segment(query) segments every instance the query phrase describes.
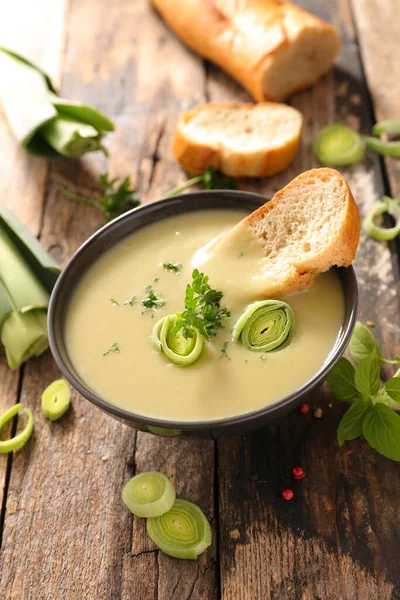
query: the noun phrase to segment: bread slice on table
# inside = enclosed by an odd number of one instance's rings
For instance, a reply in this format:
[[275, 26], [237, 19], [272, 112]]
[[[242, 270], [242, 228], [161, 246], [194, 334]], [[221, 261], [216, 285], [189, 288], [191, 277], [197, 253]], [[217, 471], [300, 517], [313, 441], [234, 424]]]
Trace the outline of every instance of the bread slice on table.
[[171, 29], [190, 47], [204, 57], [218, 65], [245, 87], [256, 101], [270, 100], [277, 101], [283, 100], [296, 91], [311, 85], [329, 70], [341, 46], [340, 36], [337, 30], [331, 25], [286, 0], [151, 0]]
[[[268, 290], [269, 295], [279, 296], [303, 289], [312, 283], [317, 274], [327, 271], [333, 266], [346, 267], [352, 263], [355, 257], [360, 235], [360, 219], [357, 206], [347, 183], [338, 171], [328, 168], [320, 168], [304, 172], [275, 194], [272, 200], [262, 206], [242, 221], [226, 236], [225, 241], [236, 239], [243, 233], [248, 235], [248, 226], [256, 239], [262, 243], [266, 259], [265, 266], [268, 273], [273, 275], [273, 285]], [[267, 284], [271, 286], [271, 277]]]
[[287, 105], [275, 103], [262, 103], [258, 104], [230, 102], [215, 102], [199, 106], [181, 115], [176, 130], [172, 146], [173, 154], [184, 169], [194, 174], [202, 173], [206, 167], [211, 166], [232, 177], [263, 177], [272, 175], [286, 169], [292, 161], [298, 148], [303, 120], [300, 112]]

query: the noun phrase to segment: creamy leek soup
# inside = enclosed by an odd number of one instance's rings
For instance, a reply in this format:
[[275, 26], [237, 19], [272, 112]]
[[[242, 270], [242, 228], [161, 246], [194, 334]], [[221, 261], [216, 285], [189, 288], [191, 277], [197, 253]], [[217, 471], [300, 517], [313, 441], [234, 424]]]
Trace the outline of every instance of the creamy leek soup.
[[[211, 242], [230, 231], [247, 213], [234, 210], [208, 210], [174, 216], [146, 227], [125, 238], [98, 258], [84, 275], [74, 291], [66, 312], [65, 327], [66, 345], [72, 362], [82, 380], [99, 396], [114, 405], [136, 414], [173, 421], [207, 421], [243, 414], [277, 401], [301, 387], [324, 365], [337, 340], [343, 320], [344, 302], [341, 284], [334, 270], [319, 276], [310, 289], [282, 298], [294, 310], [295, 320], [294, 333], [289, 345], [277, 351], [264, 353], [250, 351], [240, 343], [232, 340], [233, 326], [246, 307], [260, 296], [253, 284], [257, 277], [254, 260], [263, 248], [250, 248], [230, 248], [235, 257], [228, 257], [226, 270], [214, 260], [210, 274], [204, 256]], [[170, 363], [165, 354], [157, 351], [151, 341], [153, 327], [161, 317], [184, 310], [185, 288], [191, 282], [194, 264], [210, 276], [210, 285], [224, 293], [220, 304], [229, 308], [231, 317], [205, 345], [200, 357], [193, 365], [182, 367]], [[154, 293], [165, 300], [165, 305], [155, 309], [146, 309], [141, 302], [149, 294], [149, 284]], [[176, 265], [177, 270], [165, 270], [163, 264]]]

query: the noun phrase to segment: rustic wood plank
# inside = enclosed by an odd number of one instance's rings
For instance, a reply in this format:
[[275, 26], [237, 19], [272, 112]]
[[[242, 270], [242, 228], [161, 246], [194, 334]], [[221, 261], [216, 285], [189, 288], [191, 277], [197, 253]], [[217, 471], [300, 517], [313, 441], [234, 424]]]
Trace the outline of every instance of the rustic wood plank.
[[[362, 441], [352, 442], [353, 454], [347, 455], [337, 447], [335, 433], [343, 408], [326, 390], [315, 393], [310, 400], [311, 407], [323, 407], [324, 415], [322, 420], [296, 412], [273, 423], [270, 427], [242, 438], [218, 441], [219, 511], [221, 588], [223, 600], [263, 598], [307, 599], [338, 598], [369, 600], [396, 598], [400, 595], [400, 580], [396, 563], [400, 534], [396, 515], [400, 480], [397, 465], [377, 455]], [[305, 124], [301, 149], [292, 166], [284, 173], [263, 182], [243, 181], [241, 187], [271, 195], [300, 171], [319, 165], [313, 156], [311, 144], [316, 131], [329, 122], [341, 121], [366, 133], [371, 127], [368, 92], [362, 82], [362, 72], [348, 2], [321, 2], [302, 0], [301, 6], [339, 25], [343, 35], [344, 47], [335, 70], [310, 90], [296, 95], [289, 101], [304, 114]], [[399, 286], [397, 261], [385, 244], [379, 244], [363, 235], [356, 264], [360, 290], [360, 319], [376, 321], [375, 332], [389, 357], [399, 351], [398, 336], [400, 321], [397, 302]], [[341, 170], [351, 185], [362, 215], [381, 197], [384, 188], [378, 159], [370, 156], [363, 164]], [[210, 66], [207, 88], [210, 99], [247, 98], [233, 82], [216, 68]], [[308, 475], [301, 481], [295, 482], [291, 473], [294, 466], [302, 466]], [[295, 490], [295, 500], [286, 503], [280, 496], [286, 486]]]
[[[196, 563], [176, 561], [161, 555], [151, 546], [142, 521], [134, 520], [120, 500], [123, 483], [136, 471], [159, 469], [174, 476], [179, 494], [201, 505], [210, 519], [214, 520], [214, 446], [212, 442], [166, 440], [143, 434], [138, 434], [136, 444], [133, 431], [106, 416], [75, 395], [73, 410], [58, 424], [47, 423], [40, 415], [37, 399], [44, 386], [56, 376], [54, 364], [49, 356], [27, 366], [22, 392], [23, 401], [34, 408], [37, 422], [34, 439], [30, 444], [30, 452], [16, 458], [12, 469], [5, 523], [0, 583], [0, 596], [5, 598], [26, 597], [35, 589], [35, 597], [68, 598], [127, 598], [150, 599], [218, 598], [214, 547]], [[68, 25], [68, 36], [61, 90], [63, 95], [94, 103], [117, 123], [117, 132], [106, 141], [111, 153], [109, 165], [112, 172], [123, 176], [130, 174], [148, 200], [160, 194], [155, 173], [167, 173], [171, 160], [165, 162], [160, 147], [163, 132], [177, 112], [204, 98], [204, 71], [201, 61], [180, 45], [146, 3], [120, 0], [106, 6], [93, 0], [72, 1]], [[97, 212], [66, 200], [58, 191], [60, 182], [91, 191], [107, 164], [102, 155], [92, 155], [81, 160], [59, 163], [52, 166], [47, 183], [47, 194], [41, 241], [61, 263], [101, 224], [102, 218]], [[166, 72], [161, 65], [165, 59], [181, 66], [175, 73]], [[24, 567], [27, 575], [21, 580], [17, 575]], [[142, 168], [138, 178], [136, 170], [141, 161]], [[36, 564], [44, 565], [42, 570], [31, 568]], [[24, 546], [23, 555], [17, 551]]]
[[[399, 118], [400, 94], [400, 63], [398, 55], [399, 42], [398, 37], [398, 27], [400, 20], [400, 4], [395, 0], [386, 0], [382, 2], [378, 0], [351, 0], [352, 6], [366, 77], [373, 100], [376, 120], [392, 119]], [[395, 197], [400, 197], [400, 165], [398, 160], [389, 158], [385, 160], [391, 194]]]
[[[43, 0], [38, 4], [25, 1], [9, 3], [6, 13], [0, 21], [0, 44], [26, 54], [43, 67], [57, 84], [60, 68], [61, 46], [63, 40], [62, 31], [66, 0]], [[28, 156], [17, 146], [10, 132], [0, 109], [0, 148], [1, 152], [0, 169], [1, 202], [10, 207], [35, 234], [39, 234], [41, 219], [47, 163]], [[4, 357], [0, 357], [0, 413], [17, 401], [19, 372], [12, 372], [8, 369]], [[0, 541], [4, 514], [4, 499], [3, 495], [6, 481], [7, 465], [11, 469], [11, 458], [0, 454]], [[35, 20], [44, 21], [48, 27], [49, 34], [44, 36], [40, 29], [32, 26]], [[2, 431], [2, 439], [6, 438], [10, 432], [11, 426]]]

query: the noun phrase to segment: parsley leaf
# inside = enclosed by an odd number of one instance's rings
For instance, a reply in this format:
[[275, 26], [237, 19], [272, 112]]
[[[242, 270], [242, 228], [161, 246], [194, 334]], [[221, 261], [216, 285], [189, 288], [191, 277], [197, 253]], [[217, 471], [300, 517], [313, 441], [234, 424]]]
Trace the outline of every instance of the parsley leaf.
[[61, 186], [60, 190], [65, 196], [74, 201], [83, 204], [95, 207], [103, 213], [107, 221], [118, 215], [128, 211], [140, 205], [140, 197], [131, 186], [130, 178], [128, 177], [122, 180], [118, 177], [110, 178], [107, 172], [99, 177], [99, 184], [103, 187], [102, 196], [98, 199], [93, 199], [84, 197], [74, 193], [64, 186]]
[[176, 273], [180, 272], [182, 268], [182, 264], [180, 263], [173, 263], [175, 264], [168, 262], [170, 263], [163, 263], [163, 266], [164, 270], [168, 271], [172, 271]]
[[212, 289], [208, 282], [209, 278], [195, 268], [192, 273], [192, 285], [188, 284], [186, 288], [185, 305], [186, 310], [182, 313], [175, 326], [171, 331], [175, 334], [182, 328], [182, 335], [186, 338], [193, 338], [193, 329], [197, 329], [203, 337], [207, 340], [212, 336], [216, 335], [217, 328], [223, 327], [222, 321], [230, 317], [230, 313], [227, 307], [221, 308], [220, 302], [224, 293]]
[[113, 342], [109, 349], [104, 352], [102, 356], [106, 356], [112, 352], [120, 353], [120, 347], [118, 343], [117, 342]]
[[145, 290], [146, 294], [144, 298], [143, 298], [141, 302], [142, 306], [142, 313], [148, 310], [155, 310], [164, 306], [166, 299], [159, 294], [154, 292], [151, 284], [145, 285]]
[[222, 175], [219, 171], [212, 167], [207, 167], [203, 173], [189, 179], [182, 184], [175, 187], [165, 194], [164, 193], [163, 198], [171, 197], [180, 193], [190, 187], [197, 184], [203, 184], [206, 190], [217, 189], [237, 189], [237, 184], [233, 179]]
[[225, 341], [221, 349], [221, 356], [219, 357], [220, 359], [224, 357], [229, 361], [231, 360], [227, 353], [227, 350], [229, 342], [227, 341]]

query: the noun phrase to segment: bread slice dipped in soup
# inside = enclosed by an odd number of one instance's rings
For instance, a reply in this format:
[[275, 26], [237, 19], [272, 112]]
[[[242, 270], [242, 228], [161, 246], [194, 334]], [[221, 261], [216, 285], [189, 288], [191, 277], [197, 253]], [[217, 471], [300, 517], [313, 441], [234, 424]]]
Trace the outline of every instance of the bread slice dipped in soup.
[[66, 311], [65, 332], [68, 353], [76, 371], [89, 388], [106, 401], [131, 413], [173, 421], [210, 421], [247, 413], [278, 401], [305, 385], [326, 363], [338, 338], [344, 319], [344, 301], [342, 285], [332, 265], [349, 266], [354, 258], [359, 238], [359, 215], [349, 188], [340, 174], [332, 169], [316, 169], [302, 174], [251, 215], [236, 209], [212, 209], [186, 212], [149, 225], [127, 236], [102, 254], [86, 271], [74, 290]]

